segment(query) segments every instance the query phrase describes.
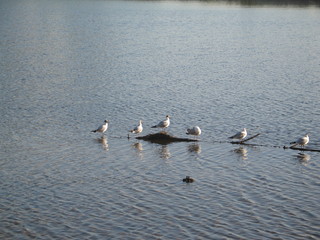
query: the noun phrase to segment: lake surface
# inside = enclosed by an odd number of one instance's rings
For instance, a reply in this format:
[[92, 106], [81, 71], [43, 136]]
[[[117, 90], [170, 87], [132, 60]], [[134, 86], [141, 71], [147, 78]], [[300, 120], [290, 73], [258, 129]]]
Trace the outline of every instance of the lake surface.
[[[0, 88], [1, 117], [0, 126], [0, 239], [320, 239], [320, 152], [301, 152], [282, 148], [299, 137], [310, 133], [308, 148], [320, 149], [320, 8], [313, 6], [245, 6], [224, 3], [157, 1], [14, 1], [0, 2]], [[167, 133], [184, 138], [186, 128], [198, 125], [203, 130], [199, 142], [189, 143], [156, 144], [127, 137], [128, 131], [142, 119], [144, 123], [143, 135], [158, 132], [152, 127], [169, 114], [172, 118]], [[262, 134], [249, 142], [262, 146], [230, 145], [228, 137], [245, 127], [249, 135]], [[110, 120], [110, 127], [104, 137], [90, 132], [102, 124], [105, 119]], [[196, 181], [188, 184], [181, 180], [190, 175]]]

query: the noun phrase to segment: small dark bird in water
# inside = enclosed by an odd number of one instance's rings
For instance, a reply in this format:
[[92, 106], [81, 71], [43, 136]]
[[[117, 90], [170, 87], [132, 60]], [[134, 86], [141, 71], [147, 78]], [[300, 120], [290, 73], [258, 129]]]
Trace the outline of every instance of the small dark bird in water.
[[187, 177], [183, 179], [183, 182], [190, 183], [194, 182], [194, 179], [189, 176], [185, 176]]

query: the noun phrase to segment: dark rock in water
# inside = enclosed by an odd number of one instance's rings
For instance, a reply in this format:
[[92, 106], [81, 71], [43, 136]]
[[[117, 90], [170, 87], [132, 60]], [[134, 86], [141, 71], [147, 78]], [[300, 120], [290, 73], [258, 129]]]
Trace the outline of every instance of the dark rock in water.
[[194, 179], [188, 176], [185, 176], [187, 177], [183, 179], [183, 182], [190, 183], [194, 182]]
[[186, 138], [181, 138], [172, 136], [165, 132], [158, 132], [160, 133], [151, 134], [144, 136], [136, 137], [136, 139], [138, 139], [148, 141], [155, 143], [164, 144], [168, 144], [174, 142], [194, 142], [199, 140]]

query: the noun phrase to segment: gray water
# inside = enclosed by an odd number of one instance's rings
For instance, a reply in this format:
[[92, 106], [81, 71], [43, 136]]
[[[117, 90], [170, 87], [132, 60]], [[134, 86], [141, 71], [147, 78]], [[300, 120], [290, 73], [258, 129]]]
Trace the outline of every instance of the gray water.
[[[302, 152], [282, 148], [300, 136], [310, 133], [308, 148], [320, 149], [319, 101], [320, 79], [320, 11], [319, 7], [275, 6], [244, 6], [233, 4], [199, 2], [149, 1], [15, 1], [0, 2], [0, 70], [1, 102], [0, 141], [0, 239], [320, 239], [320, 217], [320, 154], [316, 152]], [[127, 138], [128, 131], [142, 119], [144, 123], [143, 135], [159, 131], [149, 128], [165, 118], [168, 113], [171, 117], [171, 124], [167, 131], [174, 136], [185, 137], [185, 129], [199, 124], [203, 132], [196, 143], [175, 143], [163, 145]], [[249, 142], [263, 146], [243, 146], [230, 144], [228, 137], [246, 126], [249, 135], [262, 134]], [[106, 118], [110, 121], [110, 127], [104, 136], [89, 132], [101, 125]], [[181, 180], [188, 175], [196, 180], [188, 185]]]

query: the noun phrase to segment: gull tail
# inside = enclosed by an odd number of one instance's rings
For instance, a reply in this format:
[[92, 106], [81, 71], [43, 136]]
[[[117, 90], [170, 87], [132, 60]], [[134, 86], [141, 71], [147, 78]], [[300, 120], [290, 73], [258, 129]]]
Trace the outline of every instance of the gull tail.
[[90, 132], [96, 133], [97, 131], [98, 130], [93, 130]]
[[152, 126], [151, 128], [156, 128], [158, 126], [154, 125], [156, 126]]
[[290, 144], [294, 144], [289, 147], [294, 147], [298, 145], [298, 143], [296, 142], [290, 142]]

